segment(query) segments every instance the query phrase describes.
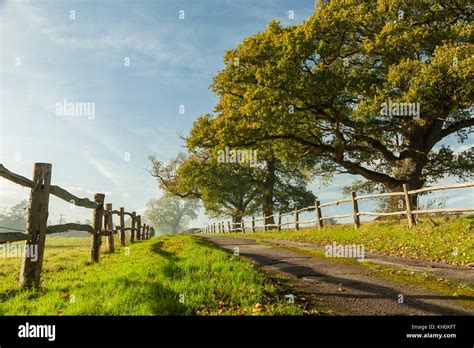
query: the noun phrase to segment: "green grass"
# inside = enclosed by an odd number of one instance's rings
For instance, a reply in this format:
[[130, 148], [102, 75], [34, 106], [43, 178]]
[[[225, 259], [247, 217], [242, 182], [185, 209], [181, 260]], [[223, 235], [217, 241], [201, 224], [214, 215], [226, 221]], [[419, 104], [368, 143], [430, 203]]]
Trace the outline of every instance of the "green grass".
[[465, 306], [471, 309], [474, 309], [474, 303], [471, 298], [474, 298], [474, 288], [469, 285], [468, 284], [443, 278], [427, 272], [417, 272], [391, 267], [387, 267], [364, 261], [359, 263], [360, 264], [374, 271], [382, 277], [388, 279], [397, 281], [405, 284], [409, 284], [429, 290], [449, 297], [453, 300], [459, 301]]
[[251, 233], [225, 234], [225, 236], [235, 236], [251, 238], [269, 238], [309, 243], [317, 245], [327, 245], [335, 242], [339, 244], [364, 244], [365, 251], [386, 254], [400, 257], [415, 258], [465, 266], [474, 266], [474, 216], [449, 219], [435, 219], [436, 225], [429, 221], [421, 221], [413, 228], [408, 228], [405, 221], [399, 222], [364, 222], [357, 231], [352, 224], [327, 226], [320, 230], [313, 228], [298, 231], [292, 230], [259, 232]]
[[101, 254], [100, 264], [89, 264], [89, 238], [48, 237], [42, 280], [42, 289], [35, 291], [22, 291], [18, 289], [20, 259], [2, 259], [1, 276], [0, 315], [299, 315], [304, 313], [301, 305], [288, 303], [283, 294], [284, 289], [280, 283], [261, 272], [248, 261], [232, 255], [196, 237], [190, 236], [164, 236], [130, 245], [128, 257], [124, 247], [118, 247], [114, 254]]

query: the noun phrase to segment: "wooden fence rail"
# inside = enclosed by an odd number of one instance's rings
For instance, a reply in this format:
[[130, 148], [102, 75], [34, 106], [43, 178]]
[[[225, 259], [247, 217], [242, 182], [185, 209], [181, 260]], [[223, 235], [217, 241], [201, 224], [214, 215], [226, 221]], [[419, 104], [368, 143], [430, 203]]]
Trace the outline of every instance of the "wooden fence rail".
[[[25, 251], [23, 255], [20, 276], [20, 287], [25, 288], [40, 287], [46, 235], [70, 231], [84, 231], [91, 234], [91, 243], [90, 258], [91, 262], [99, 262], [102, 237], [107, 237], [107, 251], [111, 253], [115, 252], [115, 242], [114, 235], [118, 233], [121, 246], [126, 246], [126, 231], [130, 231], [130, 243], [135, 243], [135, 231], [138, 239], [147, 240], [155, 235], [154, 228], [146, 224], [142, 226], [141, 217], [134, 212], [128, 212], [122, 207], [118, 210], [112, 210], [112, 203], [105, 204], [105, 195], [101, 193], [96, 193], [93, 200], [86, 198], [79, 198], [58, 186], [51, 185], [52, 164], [47, 163], [35, 163], [33, 171], [33, 180], [11, 172], [0, 163], [0, 176], [16, 184], [31, 188], [26, 229], [26, 233], [18, 232], [8, 232], [0, 233], [0, 244], [21, 241], [25, 241]], [[59, 225], [47, 226], [47, 220], [49, 212], [49, 198], [51, 194], [76, 206], [93, 209], [93, 216], [92, 225], [69, 223]], [[113, 228], [113, 215], [118, 215], [120, 219], [120, 227]], [[131, 228], [125, 228], [125, 215], [131, 216]], [[36, 258], [31, 258], [27, 248], [35, 248]]]
[[[422, 193], [443, 190], [456, 189], [474, 187], [474, 182], [464, 183], [424, 188], [416, 190], [409, 190], [407, 185], [403, 184], [403, 191], [357, 196], [356, 192], [352, 192], [350, 197], [337, 200], [321, 204], [319, 200], [316, 200], [315, 205], [294, 210], [286, 213], [278, 212], [274, 214], [257, 218], [253, 217], [250, 222], [251, 227], [250, 232], [256, 232], [257, 228], [261, 228], [264, 232], [274, 227], [279, 232], [283, 226], [294, 225], [294, 229], [298, 231], [302, 224], [315, 224], [320, 230], [324, 226], [323, 221], [328, 219], [339, 218], [347, 218], [352, 217], [355, 229], [359, 228], [361, 224], [360, 216], [385, 216], [406, 215], [409, 228], [413, 227], [416, 223], [415, 216], [420, 214], [443, 213], [455, 213], [474, 212], [474, 207], [460, 208], [413, 210], [412, 207], [410, 196]], [[404, 210], [392, 212], [373, 212], [359, 211], [358, 201], [363, 200], [388, 197], [399, 196], [403, 199]], [[214, 227], [215, 223], [201, 228], [200, 233], [218, 233], [246, 232], [245, 223], [243, 218], [241, 222], [227, 222], [227, 231], [224, 222], [217, 232]], [[327, 216], [323, 216], [321, 208], [345, 203], [352, 203], [352, 213], [348, 214], [339, 214]], [[306, 211], [312, 211], [315, 210], [315, 219], [304, 221], [300, 221], [300, 213]], [[295, 216], [293, 221], [282, 222], [282, 216]], [[270, 217], [277, 217], [277, 222], [273, 224], [266, 223]], [[263, 224], [256, 226], [260, 220]]]

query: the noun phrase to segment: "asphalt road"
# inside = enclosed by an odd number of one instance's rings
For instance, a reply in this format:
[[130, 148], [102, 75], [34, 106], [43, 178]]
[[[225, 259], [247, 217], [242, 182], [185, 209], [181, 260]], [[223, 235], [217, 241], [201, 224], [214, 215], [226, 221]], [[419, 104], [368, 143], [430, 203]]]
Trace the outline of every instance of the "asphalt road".
[[[321, 300], [336, 313], [342, 315], [474, 315], [474, 310], [463, 307], [459, 300], [463, 298], [443, 295], [410, 285], [386, 279], [381, 277], [362, 265], [335, 262], [325, 258], [307, 256], [296, 252], [283, 249], [273, 246], [259, 244], [254, 240], [242, 238], [215, 236], [201, 236], [223, 248], [233, 252], [238, 248], [239, 255], [251, 259], [264, 270], [285, 275], [296, 288]], [[473, 301], [473, 297], [463, 299]]]

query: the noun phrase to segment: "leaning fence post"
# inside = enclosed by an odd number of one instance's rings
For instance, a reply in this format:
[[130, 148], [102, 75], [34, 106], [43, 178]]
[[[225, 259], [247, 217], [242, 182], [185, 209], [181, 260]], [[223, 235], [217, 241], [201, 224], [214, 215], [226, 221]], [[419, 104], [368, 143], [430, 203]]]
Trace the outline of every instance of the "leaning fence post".
[[277, 231], [281, 231], [282, 215], [282, 211], [280, 208], [278, 211], [277, 229]]
[[245, 223], [243, 219], [241, 221], [241, 227], [242, 233], [245, 233]]
[[[50, 185], [51, 181], [52, 165], [48, 163], [34, 163], [33, 180], [35, 185], [31, 190], [29, 203], [27, 227], [26, 231], [30, 238], [25, 243], [20, 276], [20, 286], [26, 288], [39, 287], [41, 279], [41, 274], [47, 225]], [[30, 257], [35, 254], [38, 256], [34, 258]]]
[[125, 246], [126, 242], [125, 233], [125, 214], [124, 207], [121, 207], [120, 210], [120, 244], [123, 246]]
[[106, 215], [107, 222], [107, 226], [106, 230], [108, 234], [107, 235], [107, 248], [109, 253], [114, 253], [115, 251], [114, 239], [113, 220], [113, 216], [112, 212], [113, 212], [112, 204], [108, 203], [107, 205], [106, 203], [107, 217]]
[[136, 221], [136, 212], [132, 212], [131, 223], [130, 241], [132, 243], [134, 243], [135, 239], [135, 235]]
[[298, 231], [299, 229], [299, 212], [296, 208], [295, 210], [295, 230]]
[[136, 234], [136, 238], [137, 240], [141, 240], [141, 216], [139, 215], [135, 218], [137, 219]]
[[91, 238], [91, 253], [90, 262], [99, 262], [99, 258], [100, 252], [101, 241], [102, 221], [104, 213], [104, 203], [105, 195], [97, 192], [94, 196], [94, 200], [96, 204], [96, 208], [94, 209], [93, 216], [93, 225], [94, 231]]
[[406, 213], [408, 221], [409, 228], [413, 227], [415, 225], [415, 221], [412, 212], [411, 201], [408, 192], [408, 186], [405, 184], [403, 184], [403, 188], [405, 199], [406, 209]]
[[322, 218], [322, 214], [320, 205], [320, 201], [318, 200], [315, 201], [315, 202], [316, 220], [318, 228], [319, 229], [321, 229], [323, 226]]
[[356, 192], [352, 191], [351, 194], [352, 203], [353, 207], [353, 213], [354, 223], [355, 229], [358, 229], [360, 226], [360, 222], [359, 213], [358, 204], [356, 196]]

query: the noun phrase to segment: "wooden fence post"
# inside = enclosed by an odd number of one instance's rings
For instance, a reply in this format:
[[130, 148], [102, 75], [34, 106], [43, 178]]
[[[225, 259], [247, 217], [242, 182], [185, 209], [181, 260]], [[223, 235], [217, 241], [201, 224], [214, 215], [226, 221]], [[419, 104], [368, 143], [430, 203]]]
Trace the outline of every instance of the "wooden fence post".
[[242, 233], [245, 233], [245, 223], [243, 219], [241, 221], [241, 227]]
[[146, 240], [146, 230], [147, 224], [143, 224], [142, 227], [142, 240]]
[[252, 232], [256, 233], [254, 232], [256, 232], [255, 222], [255, 218], [256, 217], [252, 216]]
[[120, 244], [123, 246], [125, 246], [126, 242], [125, 233], [125, 214], [124, 207], [120, 207]]
[[227, 222], [228, 226], [228, 230], [230, 234], [232, 232], [231, 227], [230, 221]]
[[406, 209], [406, 216], [407, 214], [408, 224], [409, 228], [411, 228], [416, 224], [412, 213], [411, 201], [408, 192], [408, 186], [405, 184], [403, 184], [403, 188], [404, 192]]
[[352, 203], [353, 207], [353, 211], [354, 225], [355, 229], [358, 229], [360, 226], [360, 219], [358, 213], [359, 215], [358, 203], [356, 197], [356, 192], [352, 191], [351, 194]]
[[115, 251], [114, 239], [113, 226], [113, 216], [112, 212], [113, 210], [112, 205], [113, 204], [110, 203], [106, 204], [107, 215], [106, 218], [107, 223], [106, 226], [106, 231], [108, 231], [111, 233], [107, 235], [107, 248], [109, 253], [114, 253]]
[[[31, 238], [25, 242], [24, 251], [21, 268], [20, 277], [20, 287], [25, 288], [40, 287], [41, 274], [44, 251], [48, 215], [49, 197], [50, 187], [51, 181], [52, 165], [48, 163], [34, 163], [33, 178], [35, 185], [31, 190], [29, 203], [28, 216], [26, 231]], [[37, 257], [33, 257], [36, 253]]]
[[315, 201], [316, 221], [319, 230], [320, 229], [323, 227], [323, 223], [321, 217], [322, 219], [322, 214], [320, 205], [320, 201], [318, 200]]
[[221, 223], [219, 221], [218, 226], [218, 233], [222, 233], [221, 227]]
[[267, 231], [267, 219], [265, 215], [263, 215], [264, 227], [264, 231]]
[[141, 216], [139, 215], [137, 215], [137, 221], [136, 238], [137, 240], [141, 240]]
[[135, 235], [136, 221], [136, 212], [132, 212], [131, 224], [130, 241], [132, 243], [134, 243], [135, 239]]
[[150, 227], [151, 226], [147, 225], [146, 238], [147, 240], [150, 239]]
[[298, 231], [299, 229], [299, 213], [297, 209], [295, 209], [295, 230]]
[[94, 200], [97, 206], [94, 210], [93, 215], [93, 224], [94, 232], [91, 237], [91, 253], [90, 262], [99, 262], [100, 249], [101, 245], [101, 239], [102, 223], [104, 212], [104, 203], [105, 195], [97, 192], [94, 196]]
[[278, 211], [277, 229], [277, 231], [281, 231], [282, 215], [282, 211], [280, 208]]

